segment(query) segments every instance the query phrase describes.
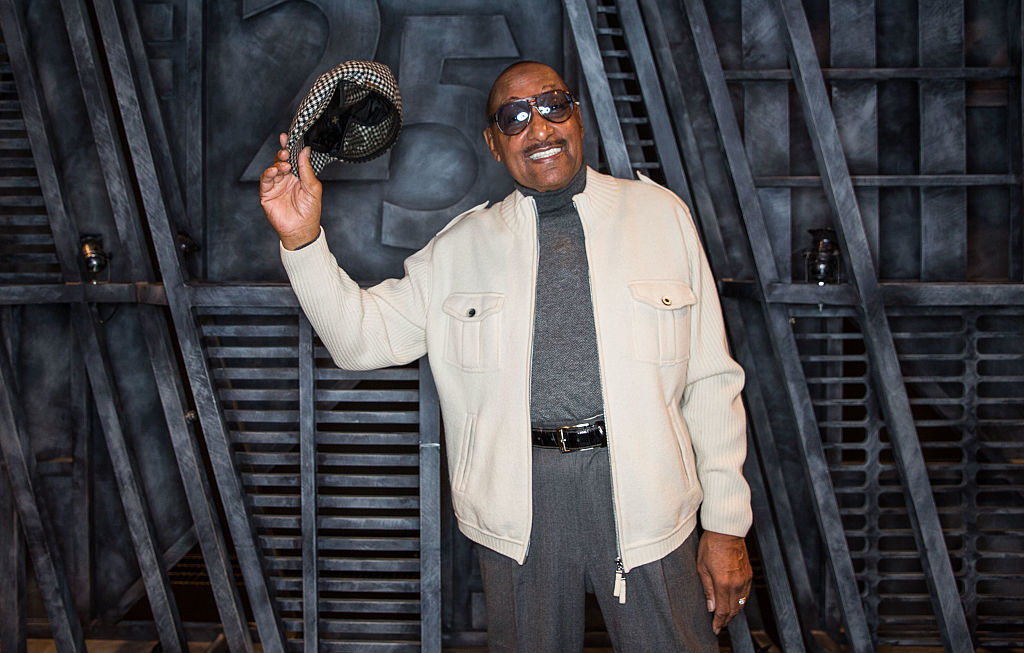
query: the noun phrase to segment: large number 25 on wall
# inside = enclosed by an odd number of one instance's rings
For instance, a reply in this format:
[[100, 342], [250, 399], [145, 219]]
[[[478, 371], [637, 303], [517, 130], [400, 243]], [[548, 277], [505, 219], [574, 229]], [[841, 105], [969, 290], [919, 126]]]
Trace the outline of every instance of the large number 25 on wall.
[[[401, 47], [400, 86], [403, 94], [406, 131], [393, 159], [391, 185], [383, 207], [381, 239], [384, 244], [399, 247], [418, 248], [455, 215], [486, 199], [494, 184], [505, 176], [500, 167], [494, 164], [483, 142], [485, 90], [467, 85], [445, 66], [456, 60], [482, 59], [511, 61], [519, 54], [504, 16], [410, 16], [404, 22]], [[483, 85], [490, 86], [489, 74]]]
[[[410, 249], [418, 249], [452, 217], [487, 198], [492, 184], [496, 182], [495, 168], [482, 141], [484, 89], [464, 84], [446, 69], [446, 63], [460, 59], [513, 60], [519, 55], [505, 16], [407, 16], [403, 22], [399, 68], [396, 72], [403, 99], [403, 132], [394, 151], [372, 163], [349, 166], [334, 166], [326, 169], [323, 179], [389, 180], [381, 208], [381, 244]], [[322, 10], [327, 22], [328, 42], [320, 61], [299, 88], [287, 111], [291, 115], [318, 75], [347, 59], [372, 59], [377, 48], [380, 26], [379, 6], [374, 2], [360, 1], [305, 0]], [[255, 181], [278, 147], [277, 131], [267, 136], [242, 175], [241, 181]], [[244, 8], [246, 19], [269, 9], [284, 1], [275, 0], [259, 5], [258, 0], [246, 0]]]
[[[306, 94], [320, 75], [345, 60], [359, 59], [363, 60], [372, 59], [376, 51], [380, 30], [380, 14], [377, 2], [364, 0], [304, 0], [319, 9], [325, 17], [327, 25], [327, 39], [322, 56], [299, 87], [287, 108], [282, 108], [282, 114], [286, 114], [289, 122]], [[260, 175], [280, 147], [278, 139], [280, 131], [286, 131], [287, 125], [268, 134], [240, 177], [239, 181], [257, 181]], [[284, 0], [243, 0], [243, 20], [250, 19], [289, 1]], [[287, 34], [282, 33], [281, 38], [287, 38]], [[325, 174], [324, 179], [332, 178]]]

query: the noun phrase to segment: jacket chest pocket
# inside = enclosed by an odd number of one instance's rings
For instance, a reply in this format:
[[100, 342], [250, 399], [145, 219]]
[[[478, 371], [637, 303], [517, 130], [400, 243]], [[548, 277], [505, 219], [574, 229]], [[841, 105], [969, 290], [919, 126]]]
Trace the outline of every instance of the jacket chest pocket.
[[696, 302], [696, 297], [689, 285], [676, 281], [655, 281], [631, 281], [633, 325], [633, 349], [635, 357], [642, 361], [661, 364], [673, 364], [683, 362], [689, 358], [690, 315], [691, 308]]
[[442, 309], [447, 317], [447, 330], [445, 348], [445, 361], [466, 371], [485, 371], [498, 369], [500, 364], [501, 312], [505, 295], [494, 293], [453, 293], [446, 298], [442, 305]]

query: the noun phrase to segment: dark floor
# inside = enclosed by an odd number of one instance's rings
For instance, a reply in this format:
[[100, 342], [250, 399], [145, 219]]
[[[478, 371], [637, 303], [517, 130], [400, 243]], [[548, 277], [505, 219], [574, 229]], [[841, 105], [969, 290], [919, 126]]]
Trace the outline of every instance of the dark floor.
[[[98, 640], [90, 639], [86, 641], [86, 646], [89, 653], [151, 653], [156, 642], [152, 641], [128, 640]], [[57, 649], [53, 641], [49, 639], [35, 639], [29, 638], [27, 642], [26, 653], [57, 653]], [[189, 653], [203, 653], [210, 647], [210, 642], [189, 642]]]
[[[156, 642], [152, 641], [104, 640], [87, 640], [86, 645], [89, 653], [151, 653]], [[27, 653], [58, 653], [53, 640], [45, 639], [27, 639]], [[942, 653], [942, 649], [937, 647], [882, 647], [879, 653]], [[444, 653], [487, 653], [487, 649], [483, 647], [464, 647], [460, 648], [443, 648]], [[209, 646], [210, 642], [189, 642], [189, 653], [205, 653]], [[611, 648], [585, 648], [582, 653], [613, 653]], [[257, 644], [257, 652], [262, 650]], [[1016, 651], [1020, 649], [1010, 649]]]
[[[101, 640], [91, 640], [86, 640], [86, 646], [89, 653], [151, 653], [156, 641]], [[27, 639], [27, 653], [57, 653], [57, 649], [52, 639]], [[471, 648], [449, 648], [443, 649], [444, 653], [487, 653], [487, 649], [483, 647], [473, 647]], [[209, 648], [210, 642], [189, 642], [189, 653], [203, 653]], [[582, 653], [612, 653], [612, 649], [602, 648], [586, 648]], [[262, 650], [257, 644], [257, 652]]]

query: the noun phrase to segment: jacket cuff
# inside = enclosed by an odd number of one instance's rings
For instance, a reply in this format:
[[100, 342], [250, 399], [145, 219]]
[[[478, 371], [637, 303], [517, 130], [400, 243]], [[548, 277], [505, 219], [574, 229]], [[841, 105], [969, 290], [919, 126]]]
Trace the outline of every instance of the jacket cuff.
[[321, 225], [317, 238], [314, 239], [294, 249], [290, 250], [284, 247], [283, 243], [279, 241], [279, 247], [282, 259], [287, 266], [288, 259], [305, 256], [306, 252], [300, 254], [303, 250], [316, 249], [320, 246], [326, 246], [325, 232]]
[[747, 533], [752, 523], [752, 514], [749, 488], [742, 477], [727, 485], [731, 486], [721, 494], [716, 494], [715, 489], [705, 488], [705, 496], [700, 511], [702, 529], [729, 535], [744, 537]]
[[293, 250], [286, 249], [283, 244], [279, 244], [280, 257], [291, 284], [298, 291], [322, 286], [325, 270], [337, 269], [337, 263], [330, 251], [323, 227], [315, 240], [299, 249]]

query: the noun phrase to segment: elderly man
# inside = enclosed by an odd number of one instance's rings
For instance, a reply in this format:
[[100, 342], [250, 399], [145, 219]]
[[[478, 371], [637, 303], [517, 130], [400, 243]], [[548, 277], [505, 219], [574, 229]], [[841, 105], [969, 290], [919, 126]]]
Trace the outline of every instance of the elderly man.
[[[687, 207], [673, 193], [645, 179], [629, 182], [602, 175], [584, 165], [579, 107], [554, 69], [535, 62], [519, 62], [502, 71], [491, 89], [483, 138], [516, 182], [516, 190], [497, 204], [462, 213], [405, 263], [405, 276], [362, 291], [335, 262], [320, 226], [321, 186], [310, 167], [308, 148], [299, 156], [299, 176], [290, 175], [287, 150], [261, 175], [260, 202], [280, 238], [282, 260], [303, 308], [338, 366], [354, 370], [403, 364], [428, 354], [442, 406], [454, 510], [461, 531], [478, 545], [488, 616], [488, 637], [491, 650], [564, 652], [582, 649], [584, 592], [596, 594], [614, 647], [620, 651], [716, 651], [716, 634], [743, 607], [752, 577], [743, 538], [751, 522], [749, 491], [740, 471], [745, 457], [745, 422], [740, 397], [744, 373], [728, 354], [715, 286]], [[696, 530], [698, 507], [703, 529], [698, 548]]]

